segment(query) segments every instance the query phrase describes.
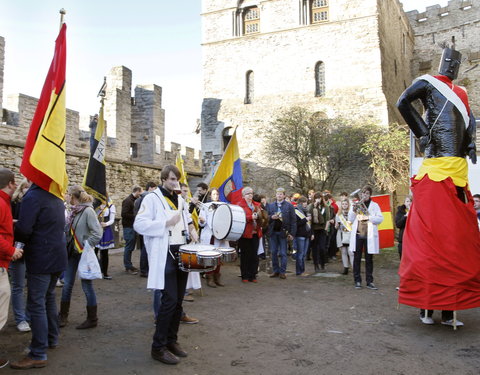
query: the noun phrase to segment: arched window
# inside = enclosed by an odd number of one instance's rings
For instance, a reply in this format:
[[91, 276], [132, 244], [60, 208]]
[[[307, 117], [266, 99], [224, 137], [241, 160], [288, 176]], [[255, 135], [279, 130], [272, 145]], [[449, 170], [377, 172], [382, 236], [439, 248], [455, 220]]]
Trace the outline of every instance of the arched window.
[[246, 74], [246, 83], [245, 98], [244, 103], [247, 104], [251, 104], [253, 100], [254, 88], [254, 73], [252, 70], [248, 70]]
[[325, 95], [325, 67], [324, 62], [320, 61], [316, 63], [315, 68], [315, 95], [316, 97], [320, 97]]

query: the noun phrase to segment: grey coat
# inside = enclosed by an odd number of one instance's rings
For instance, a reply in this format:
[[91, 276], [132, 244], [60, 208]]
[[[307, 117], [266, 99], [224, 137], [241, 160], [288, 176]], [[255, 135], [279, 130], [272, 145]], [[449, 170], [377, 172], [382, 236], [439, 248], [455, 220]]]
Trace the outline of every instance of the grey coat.
[[[82, 204], [87, 207], [81, 212], [77, 214], [73, 220], [72, 225], [74, 229], [77, 238], [83, 246], [84, 242], [87, 241], [93, 248], [99, 243], [101, 238], [103, 234], [103, 230], [99, 222], [96, 214], [91, 205], [92, 204]], [[67, 244], [71, 238], [70, 228], [66, 228], [67, 236]]]

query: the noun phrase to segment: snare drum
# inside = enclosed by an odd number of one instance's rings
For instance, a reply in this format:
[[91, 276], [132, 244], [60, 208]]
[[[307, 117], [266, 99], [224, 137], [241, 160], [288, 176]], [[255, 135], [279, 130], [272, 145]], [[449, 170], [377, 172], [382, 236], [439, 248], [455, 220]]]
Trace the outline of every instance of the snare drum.
[[182, 271], [187, 272], [208, 272], [214, 270], [214, 268], [203, 265], [199, 263], [198, 252], [207, 251], [212, 251], [216, 248], [212, 245], [192, 244], [182, 245], [178, 251], [179, 257], [179, 267]]
[[221, 205], [215, 210], [212, 222], [212, 229], [214, 237], [219, 240], [236, 241], [241, 237], [244, 231], [246, 223], [246, 219], [245, 212], [242, 207], [236, 205], [226, 204]]
[[230, 247], [220, 247], [216, 249], [222, 254], [222, 262], [227, 263], [236, 261], [237, 257], [237, 254], [235, 249]]
[[204, 267], [207, 268], [216, 268], [220, 263], [222, 255], [220, 251], [214, 250], [205, 250], [201, 251], [197, 251], [197, 261], [199, 265]]

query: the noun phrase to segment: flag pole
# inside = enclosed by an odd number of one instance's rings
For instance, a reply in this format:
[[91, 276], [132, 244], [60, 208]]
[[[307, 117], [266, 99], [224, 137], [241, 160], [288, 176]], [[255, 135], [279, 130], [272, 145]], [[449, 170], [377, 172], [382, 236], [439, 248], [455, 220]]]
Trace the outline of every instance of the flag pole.
[[64, 17], [66, 13], [66, 10], [63, 8], [62, 7], [59, 11], [60, 15], [60, 30], [64, 22]]

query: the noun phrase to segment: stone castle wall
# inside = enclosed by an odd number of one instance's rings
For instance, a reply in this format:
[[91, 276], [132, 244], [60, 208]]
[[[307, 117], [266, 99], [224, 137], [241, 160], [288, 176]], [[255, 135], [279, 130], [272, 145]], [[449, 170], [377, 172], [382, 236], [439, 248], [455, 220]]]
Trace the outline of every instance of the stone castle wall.
[[[260, 34], [236, 36], [232, 32], [232, 21], [236, 8], [229, 2], [222, 0], [203, 0], [203, 45], [204, 97], [202, 112], [202, 150], [204, 154], [204, 167], [207, 174], [211, 161], [220, 159], [224, 146], [222, 135], [227, 127], [237, 128], [239, 147], [242, 160], [248, 161], [248, 170], [253, 176], [243, 176], [248, 180], [264, 183], [268, 190], [270, 180], [264, 178], [264, 168], [268, 168], [262, 155], [263, 140], [259, 137], [259, 130], [268, 128], [269, 124], [282, 110], [295, 105], [303, 106], [314, 112], [323, 112], [329, 117], [342, 117], [364, 119], [386, 125], [392, 120], [399, 121], [399, 115], [394, 105], [404, 87], [404, 82], [411, 80], [410, 64], [413, 48], [413, 32], [397, 0], [379, 1], [344, 0], [329, 2], [330, 21], [322, 24], [304, 24], [299, 20], [300, 2], [287, 0], [242, 2], [243, 6], [258, 4], [260, 11]], [[325, 96], [315, 98], [315, 63], [323, 61], [325, 68]], [[254, 72], [254, 91], [252, 104], [244, 104], [246, 83], [246, 73], [250, 70]], [[355, 185], [366, 182], [369, 172], [354, 168], [353, 173], [347, 170], [342, 184], [350, 183], [353, 174], [359, 181]], [[395, 33], [385, 33], [390, 26], [395, 28]], [[402, 41], [406, 46], [402, 52]]]
[[412, 65], [412, 76], [416, 77], [425, 74], [437, 74], [442, 51], [438, 44], [444, 42], [450, 42], [454, 36], [456, 48], [462, 53], [464, 60], [461, 66], [457, 83], [466, 87], [469, 93], [469, 102], [474, 114], [478, 117], [480, 113], [480, 68], [478, 67], [464, 74], [462, 73], [480, 63], [480, 4], [479, 0], [473, 1], [450, 0], [445, 8], [435, 5], [428, 7], [425, 12], [412, 11], [407, 13], [415, 35], [415, 47]]
[[[161, 182], [159, 177], [162, 166], [175, 163], [177, 154], [181, 154], [184, 160], [184, 165], [191, 183], [197, 183], [201, 174], [200, 151], [175, 143], [165, 144], [165, 111], [162, 107], [162, 88], [156, 85], [138, 85], [135, 89], [135, 97], [131, 97], [132, 83], [132, 71], [122, 65], [111, 69], [106, 78], [107, 86], [104, 109], [107, 126], [107, 182], [109, 194], [117, 205], [131, 192], [132, 185], [144, 185], [149, 181]], [[0, 36], [0, 154], [3, 167], [7, 167], [18, 173], [23, 153], [23, 148], [39, 99], [22, 94], [8, 95], [4, 105], [2, 98], [4, 73], [5, 40]], [[84, 122], [90, 122], [90, 116], [81, 116], [79, 112], [67, 109], [66, 127], [67, 171], [71, 183], [81, 183], [89, 155], [89, 143], [90, 131], [85, 129]], [[136, 148], [136, 155], [131, 155], [131, 149]]]

